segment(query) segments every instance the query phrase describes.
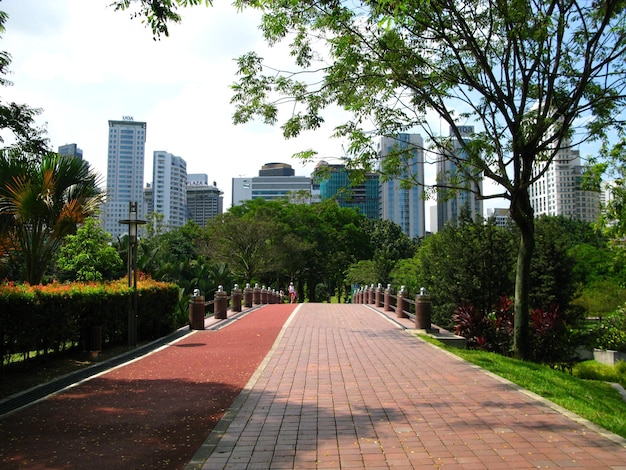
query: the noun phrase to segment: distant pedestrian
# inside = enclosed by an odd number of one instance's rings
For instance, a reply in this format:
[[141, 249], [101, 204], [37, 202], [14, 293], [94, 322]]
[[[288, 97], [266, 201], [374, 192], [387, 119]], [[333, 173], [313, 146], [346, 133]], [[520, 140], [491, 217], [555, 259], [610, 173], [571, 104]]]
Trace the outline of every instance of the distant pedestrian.
[[296, 303], [297, 299], [297, 293], [293, 284], [293, 282], [290, 282], [288, 290], [289, 293], [290, 303]]

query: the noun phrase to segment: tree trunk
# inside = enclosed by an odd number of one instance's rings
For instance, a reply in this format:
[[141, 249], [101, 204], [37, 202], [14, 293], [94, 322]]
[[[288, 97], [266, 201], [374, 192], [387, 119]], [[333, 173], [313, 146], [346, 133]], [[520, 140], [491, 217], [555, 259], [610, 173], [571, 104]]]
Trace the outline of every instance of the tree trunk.
[[527, 189], [516, 192], [513, 196], [510, 208], [511, 216], [520, 231], [520, 241], [517, 260], [516, 270], [514, 312], [514, 357], [525, 360], [530, 357], [529, 342], [529, 329], [530, 307], [529, 303], [530, 285], [530, 267], [535, 244], [534, 223], [534, 211], [531, 205]]

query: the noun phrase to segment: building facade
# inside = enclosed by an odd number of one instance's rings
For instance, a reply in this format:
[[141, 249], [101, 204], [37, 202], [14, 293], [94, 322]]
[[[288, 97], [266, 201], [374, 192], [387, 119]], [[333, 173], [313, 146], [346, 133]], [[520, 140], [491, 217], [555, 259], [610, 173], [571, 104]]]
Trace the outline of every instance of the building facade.
[[[448, 223], [458, 223], [460, 215], [464, 212], [474, 221], [478, 216], [483, 217], [483, 201], [479, 199], [478, 194], [482, 194], [482, 180], [476, 184], [473, 190], [458, 190], [452, 198], [444, 198], [442, 194], [438, 195], [437, 208], [437, 230], [440, 231]], [[463, 142], [456, 140], [452, 148], [453, 158], [443, 155], [438, 158], [436, 163], [437, 173], [437, 183], [444, 184], [456, 175], [458, 165], [454, 162], [466, 158], [466, 154], [463, 148]], [[474, 132], [474, 126], [459, 126], [458, 128], [463, 140], [469, 139]], [[453, 130], [450, 128], [449, 136], [454, 137]]]
[[[276, 199], [286, 199], [292, 202], [304, 203], [310, 203], [312, 196], [312, 184], [310, 176], [295, 176], [295, 175], [289, 164], [282, 164], [278, 170], [275, 166], [280, 164], [272, 163], [271, 169], [266, 165], [261, 169], [258, 177], [240, 177], [232, 179], [232, 206], [239, 205], [248, 200], [259, 199], [271, 200]], [[271, 174], [277, 171], [281, 172], [281, 175], [262, 176], [271, 170]]]
[[534, 177], [545, 171], [529, 189], [530, 200], [536, 216], [542, 215], [561, 216], [594, 223], [598, 218], [600, 213], [601, 195], [600, 191], [590, 191], [582, 189], [582, 185], [584, 167], [581, 163], [579, 151], [571, 148], [562, 148], [557, 153], [553, 161], [546, 170], [544, 166], [536, 165], [533, 169]]
[[186, 191], [187, 205], [187, 216], [188, 220], [192, 220], [201, 227], [205, 227], [208, 220], [212, 219], [216, 216], [223, 213], [223, 192], [217, 188], [216, 181], [211, 185], [208, 184], [208, 176], [205, 174], [189, 174], [187, 177]]
[[129, 203], [137, 203], [137, 218], [145, 219], [145, 209], [142, 203], [143, 198], [145, 146], [147, 126], [145, 122], [134, 121], [132, 117], [126, 117], [122, 120], [109, 120], [108, 151], [106, 199], [102, 214], [103, 220], [103, 228], [115, 238], [119, 237], [127, 233], [129, 227], [118, 222], [129, 218]]
[[[389, 220], [398, 224], [407, 235], [412, 238], [425, 236], [425, 202], [423, 197], [424, 173], [424, 159], [423, 138], [418, 134], [402, 133], [395, 137], [380, 137], [378, 143], [378, 154], [382, 164], [385, 158], [399, 152], [404, 163], [403, 173], [400, 177], [380, 182], [379, 200], [380, 208], [380, 219]], [[413, 182], [407, 187], [403, 187], [402, 180], [409, 180]]]
[[340, 207], [346, 207], [355, 208], [369, 219], [378, 219], [380, 215], [379, 174], [366, 174], [364, 182], [355, 185], [351, 184], [348, 171], [344, 165], [340, 164], [329, 165], [326, 161], [321, 161], [316, 168], [316, 172], [324, 176], [315, 178], [315, 184], [319, 186], [319, 196], [321, 200], [329, 199], [333, 199], [337, 201]]
[[155, 151], [153, 154], [153, 207], [154, 212], [163, 215], [162, 223], [166, 230], [183, 226], [186, 222], [186, 183], [187, 179], [186, 162], [185, 160], [166, 151]]
[[83, 158], [83, 151], [79, 148], [78, 148], [77, 144], [73, 143], [74, 144], [69, 144], [63, 145], [58, 147], [58, 154], [66, 156], [73, 156], [82, 160]]

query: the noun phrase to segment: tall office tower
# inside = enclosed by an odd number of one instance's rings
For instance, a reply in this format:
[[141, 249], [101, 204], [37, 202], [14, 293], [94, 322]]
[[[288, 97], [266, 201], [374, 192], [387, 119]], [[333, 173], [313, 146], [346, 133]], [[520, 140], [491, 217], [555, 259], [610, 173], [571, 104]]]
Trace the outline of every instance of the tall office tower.
[[320, 161], [316, 167], [316, 173], [319, 171], [322, 176], [318, 178], [314, 176], [315, 184], [319, 185], [320, 200], [333, 199], [337, 201], [340, 207], [346, 207], [357, 208], [361, 214], [365, 215], [368, 219], [377, 219], [380, 217], [379, 178], [379, 174], [366, 174], [364, 182], [356, 185], [352, 185], [349, 179], [349, 173], [344, 164], [337, 164], [331, 165], [324, 161]]
[[[232, 179], [232, 205], [238, 205], [246, 201], [259, 198], [268, 200], [277, 199], [287, 199], [292, 202], [303, 203], [310, 203], [312, 198], [312, 185], [310, 176], [296, 176], [294, 171], [289, 164], [282, 164], [272, 163], [263, 166], [259, 173], [259, 177], [241, 177]], [[276, 176], [276, 172], [281, 173]], [[267, 172], [271, 173], [268, 177]]]
[[155, 151], [153, 154], [153, 211], [163, 216], [162, 223], [166, 230], [183, 226], [186, 222], [186, 208], [187, 204], [186, 195], [186, 184], [187, 176], [185, 160], [168, 152], [162, 151]]
[[[483, 216], [483, 204], [476, 192], [482, 193], [482, 181], [480, 181], [474, 189], [474, 192], [467, 190], [460, 190], [456, 192], [455, 196], [445, 201], [442, 197], [438, 197], [437, 208], [437, 227], [439, 231], [449, 222], [456, 224], [464, 210], [471, 219], [476, 220], [477, 216]], [[437, 172], [437, 183], [444, 183], [449, 178], [455, 175], [457, 170], [457, 166], [453, 160], [442, 154], [438, 159], [436, 164]], [[463, 159], [466, 154], [462, 146], [462, 142], [456, 141], [453, 147], [454, 158], [457, 160]], [[474, 132], [474, 126], [460, 126], [458, 128], [463, 138], [471, 136]], [[452, 129], [450, 129], [450, 136], [454, 135]]]
[[137, 203], [137, 218], [145, 219], [145, 209], [143, 204], [144, 166], [146, 131], [147, 126], [145, 122], [134, 121], [132, 117], [124, 117], [123, 120], [109, 120], [108, 157], [107, 174], [106, 201], [103, 211], [103, 228], [115, 238], [127, 233], [128, 225], [119, 224], [119, 220], [129, 219], [129, 203]]
[[[581, 164], [579, 151], [569, 148], [561, 148], [557, 153], [551, 165], [539, 179], [529, 188], [530, 202], [535, 212], [535, 216], [544, 215], [564, 216], [570, 218], [590, 222], [595, 222], [600, 214], [600, 204], [601, 192], [584, 190], [581, 186], [584, 168]], [[532, 172], [537, 175], [546, 168], [542, 165], [535, 165]]]
[[[412, 238], [425, 236], [425, 203], [423, 198], [424, 170], [424, 159], [423, 138], [418, 134], [401, 133], [395, 137], [380, 137], [378, 144], [378, 155], [381, 160], [397, 151], [402, 151], [402, 158], [404, 162], [403, 174], [398, 178], [385, 181], [380, 183], [380, 218], [384, 220], [390, 220], [398, 224], [407, 235]], [[401, 187], [401, 181], [406, 179], [413, 181], [412, 187], [406, 188]]]
[[63, 145], [58, 147], [58, 154], [63, 155], [76, 157], [82, 160], [83, 156], [83, 151], [75, 144], [69, 144]]
[[188, 174], [187, 179], [186, 193], [187, 201], [187, 217], [192, 220], [201, 227], [205, 227], [207, 222], [223, 212], [223, 192], [218, 189], [215, 182], [211, 185], [208, 184], [208, 178], [206, 174]]

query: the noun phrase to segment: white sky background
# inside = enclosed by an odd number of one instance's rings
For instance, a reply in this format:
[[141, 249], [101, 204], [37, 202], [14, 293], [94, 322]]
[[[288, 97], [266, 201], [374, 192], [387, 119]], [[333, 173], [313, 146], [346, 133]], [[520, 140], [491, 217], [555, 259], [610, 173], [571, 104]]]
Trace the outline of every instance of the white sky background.
[[[115, 12], [108, 5], [112, 0], [2, 0], [0, 6], [9, 15], [1, 47], [12, 55], [9, 78], [15, 85], [1, 90], [3, 99], [42, 109], [41, 124], [47, 123], [48, 136], [54, 151], [60, 144], [75, 143], [83, 150], [84, 158], [106, 179], [108, 120], [131, 116], [137, 121], [147, 121], [145, 183], [152, 183], [152, 159], [154, 151], [163, 150], [184, 158], [188, 173], [205, 173], [224, 193], [225, 208], [231, 205], [232, 177], [257, 176], [262, 165], [271, 162], [291, 163], [297, 175], [309, 175], [315, 167], [290, 158], [295, 152], [315, 147], [321, 157], [330, 159], [341, 156], [341, 141], [330, 138], [333, 122], [314, 134], [310, 133], [294, 140], [284, 141], [280, 130], [258, 122], [236, 126], [232, 124], [231, 85], [235, 80], [236, 65], [234, 59], [247, 51], [268, 51], [257, 26], [259, 17], [251, 12], [239, 13], [228, 3], [216, 1], [213, 7], [190, 7], [181, 10], [183, 23], [170, 26], [170, 36], [154, 42], [150, 31], [137, 19], [131, 20], [128, 12]], [[278, 49], [260, 54], [267, 57], [286, 57]]]
[[[203, 173], [223, 191], [225, 208], [231, 207], [232, 177], [256, 176], [263, 163], [282, 162], [291, 164], [297, 175], [310, 175], [314, 167], [290, 158], [293, 153], [311, 148], [319, 152], [319, 157], [330, 161], [342, 155], [342, 141], [330, 137], [333, 127], [339, 123], [328, 120], [322, 129], [288, 141], [283, 138], [279, 127], [271, 127], [258, 122], [235, 126], [232, 122], [231, 85], [235, 80], [235, 58], [249, 51], [256, 51], [272, 65], [289, 64], [286, 46], [268, 49], [258, 29], [259, 15], [249, 10], [239, 14], [228, 2], [215, 1], [213, 7], [188, 7], [180, 10], [184, 20], [178, 25], [170, 25], [170, 36], [154, 42], [151, 31], [137, 19], [131, 20], [129, 12], [115, 12], [108, 5], [113, 0], [0, 0], [0, 9], [9, 15], [0, 50], [8, 51], [12, 57], [9, 78], [15, 85], [1, 90], [3, 99], [42, 109], [41, 124], [45, 123], [52, 148], [56, 150], [59, 145], [76, 143], [96, 172], [106, 179], [108, 120], [120, 120], [124, 115], [147, 123], [144, 183], [152, 183], [152, 152], [163, 150], [183, 158], [187, 163], [187, 173]], [[485, 207], [509, 207], [504, 201], [485, 201]], [[427, 182], [434, 177], [434, 166], [426, 164]], [[429, 226], [429, 208], [434, 202], [426, 201], [427, 230]]]

